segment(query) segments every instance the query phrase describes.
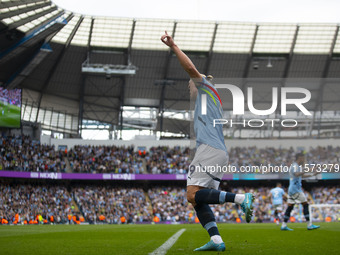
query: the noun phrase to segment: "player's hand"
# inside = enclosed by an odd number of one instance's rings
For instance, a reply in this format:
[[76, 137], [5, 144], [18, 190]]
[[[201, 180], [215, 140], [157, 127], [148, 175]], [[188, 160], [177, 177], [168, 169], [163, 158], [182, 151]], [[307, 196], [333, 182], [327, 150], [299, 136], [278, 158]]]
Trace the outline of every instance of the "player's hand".
[[161, 38], [161, 41], [166, 45], [170, 47], [174, 46], [175, 44], [173, 38], [169, 35], [168, 34], [166, 30], [165, 33]]

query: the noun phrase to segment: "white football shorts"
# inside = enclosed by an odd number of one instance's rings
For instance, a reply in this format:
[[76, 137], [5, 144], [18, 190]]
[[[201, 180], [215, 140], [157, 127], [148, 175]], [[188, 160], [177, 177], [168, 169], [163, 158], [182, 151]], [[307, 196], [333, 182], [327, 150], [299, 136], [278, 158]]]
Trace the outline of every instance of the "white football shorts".
[[298, 192], [292, 195], [289, 195], [288, 193], [288, 201], [287, 199], [288, 204], [298, 204], [306, 202], [307, 200], [303, 192]]
[[205, 144], [201, 144], [197, 149], [193, 160], [189, 168], [187, 180], [187, 186], [194, 185], [203, 187], [208, 188], [218, 189], [220, 183], [222, 179], [228, 163], [229, 159], [228, 155], [224, 150], [217, 149]]

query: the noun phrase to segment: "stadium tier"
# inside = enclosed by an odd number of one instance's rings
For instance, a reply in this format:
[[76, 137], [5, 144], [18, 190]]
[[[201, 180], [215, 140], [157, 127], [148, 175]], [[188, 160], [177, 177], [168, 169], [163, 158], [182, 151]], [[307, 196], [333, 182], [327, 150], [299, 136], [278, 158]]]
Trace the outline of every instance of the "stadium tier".
[[[59, 224], [63, 223], [74, 224], [84, 223], [97, 224], [117, 224], [132, 223], [136, 224], [153, 222], [160, 223], [198, 223], [194, 209], [186, 200], [186, 190], [182, 187], [175, 187], [152, 185], [144, 189], [136, 187], [124, 186], [120, 184], [108, 185], [83, 185], [69, 186], [64, 184], [58, 185], [28, 184], [9, 184], [5, 182], [0, 184], [0, 219], [4, 225], [6, 220], [10, 224], [48, 224], [52, 223]], [[262, 186], [258, 187], [235, 187], [230, 189], [231, 192], [252, 192], [257, 196], [254, 204], [255, 212], [253, 221], [258, 223], [274, 221], [274, 208], [271, 201], [270, 186]], [[304, 194], [315, 204], [340, 204], [340, 186], [322, 186], [313, 188]], [[213, 205], [212, 209], [218, 222], [227, 222], [231, 223], [244, 222], [243, 214], [241, 208], [235, 204]], [[325, 210], [313, 210], [313, 221], [325, 221], [328, 216], [332, 222], [340, 220], [340, 208], [329, 208]], [[296, 222], [304, 221], [300, 206], [295, 208], [291, 215], [291, 221]]]
[[[39, 141], [31, 140], [28, 136], [6, 137], [1, 137], [0, 165], [0, 169], [4, 171], [44, 172], [59, 173], [80, 173], [127, 174], [187, 174], [191, 160], [189, 147], [173, 147], [165, 146], [151, 147], [149, 150], [141, 152], [133, 147], [115, 146], [111, 146], [77, 145], [70, 149], [57, 149], [53, 146], [47, 145], [42, 145]], [[249, 147], [233, 147], [229, 149], [229, 164], [232, 170], [235, 169], [239, 171], [243, 168], [259, 167], [253, 169], [251, 173], [266, 174], [275, 173], [271, 171], [264, 172], [261, 166], [284, 167], [289, 167], [293, 160], [295, 154], [300, 151], [291, 147], [286, 149], [273, 147], [259, 148], [255, 146]], [[340, 147], [326, 146], [319, 146], [305, 151], [307, 159], [307, 164], [314, 165], [326, 165], [325, 171], [320, 171], [320, 174], [327, 173], [339, 173], [339, 169]]]
[[[56, 132], [68, 137], [82, 137], [86, 130], [97, 129], [105, 130], [107, 137], [122, 138], [123, 134], [132, 129], [143, 130], [142, 135], [150, 135], [151, 130], [158, 137], [175, 135], [184, 138], [190, 137], [190, 126], [188, 110], [190, 106], [187, 84], [189, 78], [182, 69], [175, 56], [159, 39], [165, 30], [176, 35], [176, 41], [192, 60], [200, 72], [231, 80], [245, 93], [249, 87], [254, 87], [253, 100], [255, 108], [271, 109], [270, 93], [273, 87], [289, 87], [297, 85], [313, 92], [306, 107], [313, 115], [313, 122], [306, 116], [291, 114], [302, 123], [296, 128], [284, 128], [276, 121], [274, 130], [265, 130], [268, 123], [260, 128], [246, 126], [241, 132], [239, 128], [228, 130], [226, 137], [280, 137], [330, 137], [339, 136], [337, 128], [340, 122], [337, 112], [340, 106], [338, 98], [340, 38], [338, 34], [339, 27], [338, 23], [274, 23], [194, 20], [161, 18], [163, 19], [105, 17], [81, 14], [66, 10], [49, 0], [40, 1], [36, 0], [9, 1], [3, 0], [0, 5], [2, 34], [0, 48], [0, 85], [7, 89], [22, 88], [22, 122], [34, 122], [44, 130]], [[232, 110], [231, 98], [227, 97], [223, 107], [226, 113]], [[275, 113], [270, 115], [269, 119], [276, 119], [282, 107], [276, 107]], [[289, 113], [296, 113], [298, 109], [289, 106]], [[233, 116], [226, 114], [223, 119], [229, 119]]]

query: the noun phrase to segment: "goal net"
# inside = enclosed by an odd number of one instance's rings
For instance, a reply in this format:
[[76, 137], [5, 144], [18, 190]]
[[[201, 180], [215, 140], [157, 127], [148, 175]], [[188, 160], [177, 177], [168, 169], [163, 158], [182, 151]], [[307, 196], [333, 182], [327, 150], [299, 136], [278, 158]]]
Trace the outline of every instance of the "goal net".
[[309, 213], [311, 222], [315, 221], [322, 222], [335, 222], [340, 221], [340, 204], [309, 204]]

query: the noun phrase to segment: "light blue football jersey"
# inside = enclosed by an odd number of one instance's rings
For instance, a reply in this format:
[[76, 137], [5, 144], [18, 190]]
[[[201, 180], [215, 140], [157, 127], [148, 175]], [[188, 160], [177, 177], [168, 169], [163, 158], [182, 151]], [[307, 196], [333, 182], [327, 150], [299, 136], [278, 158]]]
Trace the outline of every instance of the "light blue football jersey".
[[[222, 150], [227, 153], [227, 149], [224, 140], [223, 129], [223, 125], [216, 125], [214, 128], [213, 123], [214, 119], [223, 119], [223, 114], [222, 103], [218, 93], [214, 86], [203, 77], [203, 80], [197, 84], [198, 93], [195, 104], [194, 125], [194, 130], [196, 138], [196, 148], [202, 144], [206, 144], [214, 148]], [[206, 96], [206, 114], [202, 114], [202, 96], [204, 93]]]
[[279, 187], [278, 187], [271, 189], [271, 191], [270, 192], [272, 196], [272, 201], [273, 205], [281, 205], [283, 202], [283, 196], [285, 193], [283, 189]]
[[300, 176], [295, 176], [294, 173], [299, 172], [301, 172], [301, 166], [299, 166], [295, 161], [291, 166], [289, 170], [290, 179], [288, 193], [290, 195], [292, 195], [298, 192], [302, 192], [302, 177]]

